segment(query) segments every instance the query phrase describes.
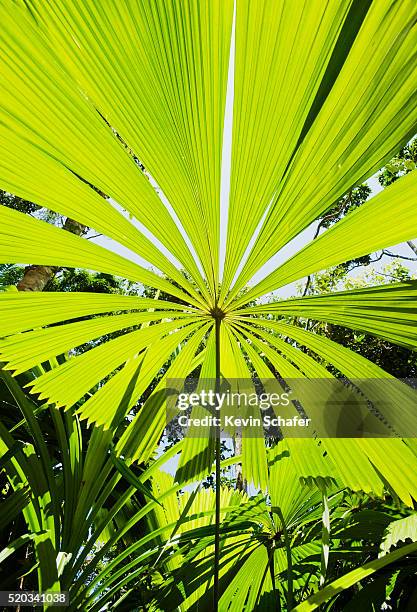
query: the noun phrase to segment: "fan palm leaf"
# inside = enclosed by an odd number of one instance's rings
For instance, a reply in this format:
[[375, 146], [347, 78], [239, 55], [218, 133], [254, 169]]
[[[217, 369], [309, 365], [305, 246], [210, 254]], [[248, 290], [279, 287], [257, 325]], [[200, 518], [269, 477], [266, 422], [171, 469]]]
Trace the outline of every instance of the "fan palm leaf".
[[[361, 356], [320, 336], [262, 316], [270, 307], [248, 303], [308, 274], [416, 236], [417, 173], [411, 172], [270, 271], [264, 265], [354, 186], [374, 174], [414, 133], [417, 122], [416, 4], [411, 0], [360, 2], [348, 0], [285, 2], [138, 0], [127, 2], [51, 0], [2, 3], [0, 7], [2, 55], [0, 74], [0, 138], [3, 154], [0, 170], [0, 187], [76, 220], [108, 237], [101, 245], [1, 206], [0, 211], [0, 262], [79, 267], [114, 274], [170, 295], [169, 301], [119, 296], [0, 294], [2, 321], [0, 356], [15, 374], [116, 330], [125, 332], [36, 377], [31, 390], [47, 401], [68, 409], [76, 405], [80, 418], [109, 428], [135, 405], [163, 366], [167, 368], [165, 378], [184, 378], [211, 355], [216, 316], [221, 312], [222, 372], [248, 377], [247, 354], [258, 371], [274, 375], [264, 356], [283, 377], [327, 377], [327, 364], [350, 376], [384, 378], [388, 375]], [[415, 348], [415, 282], [278, 303], [269, 310], [335, 322]], [[368, 490], [381, 489], [380, 473], [408, 504], [416, 494], [413, 476], [417, 459], [411, 447], [404, 441], [327, 440], [322, 443], [348, 484]], [[163, 379], [145, 402], [119, 442], [116, 451], [129, 460], [150, 458], [165, 426]], [[246, 478], [265, 489], [267, 485], [266, 457], [258, 438], [244, 438], [242, 458]], [[211, 442], [189, 444], [181, 464], [184, 479], [212, 466]], [[227, 145], [224, 129], [227, 89], [233, 104], [229, 199], [222, 198]], [[395, 482], [393, 467], [386, 460], [394, 454], [404, 469], [401, 483]], [[323, 357], [324, 364], [295, 350], [295, 341]], [[126, 399], [122, 416], [117, 408]], [[348, 449], [352, 462], [344, 461]]]

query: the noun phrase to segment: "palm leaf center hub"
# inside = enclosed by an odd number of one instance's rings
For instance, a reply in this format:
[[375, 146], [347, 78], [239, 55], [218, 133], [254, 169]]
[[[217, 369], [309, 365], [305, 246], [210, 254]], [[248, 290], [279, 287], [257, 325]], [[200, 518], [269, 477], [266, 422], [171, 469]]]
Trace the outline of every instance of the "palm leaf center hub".
[[210, 310], [210, 314], [214, 319], [219, 321], [223, 320], [226, 314], [220, 307], [216, 306]]

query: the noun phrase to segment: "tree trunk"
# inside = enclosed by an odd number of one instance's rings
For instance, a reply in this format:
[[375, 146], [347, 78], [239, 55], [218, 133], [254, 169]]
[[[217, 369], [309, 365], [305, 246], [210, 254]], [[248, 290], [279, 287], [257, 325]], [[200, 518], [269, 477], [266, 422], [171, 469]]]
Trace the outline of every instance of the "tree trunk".
[[411, 250], [417, 255], [417, 246], [413, 243], [415, 242], [409, 241], [407, 241], [407, 243]]
[[[48, 283], [55, 275], [58, 271], [60, 267], [37, 265], [31, 265], [26, 267], [22, 278], [17, 284], [18, 291], [43, 291]], [[76, 221], [69, 218], [67, 218], [62, 228], [78, 236], [84, 234], [87, 229], [87, 227]]]
[[25, 268], [22, 279], [17, 284], [18, 291], [43, 291], [48, 283], [55, 275], [59, 268], [49, 266], [33, 265]]
[[84, 225], [70, 218], [67, 218], [64, 224], [63, 229], [78, 236], [82, 235], [86, 232], [88, 228]]

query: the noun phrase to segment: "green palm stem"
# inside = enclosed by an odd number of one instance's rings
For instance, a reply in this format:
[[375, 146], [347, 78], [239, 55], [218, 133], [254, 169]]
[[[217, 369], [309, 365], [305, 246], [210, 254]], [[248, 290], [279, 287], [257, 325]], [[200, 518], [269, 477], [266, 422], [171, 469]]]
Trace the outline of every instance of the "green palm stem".
[[329, 508], [328, 497], [325, 485], [321, 486], [322, 498], [322, 505], [323, 509], [322, 518], [322, 543], [321, 558], [320, 581], [320, 587], [323, 587], [326, 577], [329, 555], [330, 529], [330, 515]]
[[275, 575], [275, 566], [274, 559], [275, 547], [273, 542], [268, 549], [268, 567], [270, 574], [272, 585], [274, 597], [274, 601], [276, 605], [277, 612], [281, 612], [281, 604], [280, 595], [279, 590], [278, 592], [276, 588]]
[[275, 510], [279, 517], [282, 527], [282, 531], [284, 538], [284, 543], [286, 551], [287, 563], [287, 609], [290, 610], [293, 608], [293, 586], [292, 565], [292, 561], [291, 544], [284, 517], [282, 512], [280, 508], [276, 506]]
[[[214, 612], [217, 612], [219, 600], [219, 577], [220, 555], [220, 508], [221, 504], [220, 495], [220, 464], [221, 460], [220, 433], [220, 425], [217, 425], [215, 432], [216, 437], [215, 450], [215, 530], [214, 571], [213, 594]], [[220, 390], [220, 329], [221, 321], [224, 315], [221, 311], [215, 308], [212, 314], [215, 319], [215, 360], [216, 380], [215, 385], [216, 395]]]

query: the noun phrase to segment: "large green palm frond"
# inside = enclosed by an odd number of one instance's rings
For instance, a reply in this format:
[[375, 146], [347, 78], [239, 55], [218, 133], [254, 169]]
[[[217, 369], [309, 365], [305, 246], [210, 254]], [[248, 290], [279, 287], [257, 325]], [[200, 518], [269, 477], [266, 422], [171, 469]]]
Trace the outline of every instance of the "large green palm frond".
[[[288, 243], [356, 185], [373, 174], [414, 134], [417, 123], [416, 2], [338, 0], [285, 2], [139, 0], [125, 1], [18, 0], [0, 4], [2, 56], [0, 74], [1, 188], [83, 223], [110, 239], [102, 246], [1, 206], [0, 213], [0, 261], [84, 268], [114, 274], [167, 293], [172, 299], [150, 301], [142, 297], [0, 293], [1, 331], [0, 356], [10, 370], [20, 372], [113, 331], [125, 333], [74, 357], [36, 379], [32, 388], [40, 397], [68, 409], [77, 404], [80, 417], [108, 428], [122, 417], [117, 407], [130, 392], [124, 415], [138, 400], [164, 366], [165, 375], [124, 433], [116, 451], [128, 459], [149, 459], [165, 426], [164, 380], [185, 377], [202, 364], [214, 376], [214, 308], [222, 310], [222, 374], [248, 378], [247, 356], [260, 378], [274, 377], [274, 368], [283, 378], [331, 376], [326, 364], [351, 377], [385, 378], [389, 375], [369, 361], [325, 338], [290, 325], [258, 317], [269, 308], [247, 306], [254, 299], [316, 271], [416, 237], [417, 173], [406, 175], [266, 275], [261, 268]], [[398, 285], [281, 302], [270, 310], [335, 322], [415, 349], [415, 282]], [[381, 474], [408, 504], [417, 494], [412, 478], [416, 448], [400, 440], [327, 440], [322, 443], [346, 484], [379, 491]], [[265, 453], [257, 439], [243, 439], [242, 460], [247, 478], [264, 487], [268, 484]], [[228, 86], [233, 109], [229, 199], [221, 198], [224, 129], [230, 57], [234, 71]], [[212, 466], [212, 450], [205, 441], [193, 440], [181, 460], [182, 478], [200, 474]], [[394, 482], [395, 467], [385, 459], [392, 454], [407, 471]], [[310, 349], [308, 355], [295, 349], [296, 344]]]

